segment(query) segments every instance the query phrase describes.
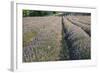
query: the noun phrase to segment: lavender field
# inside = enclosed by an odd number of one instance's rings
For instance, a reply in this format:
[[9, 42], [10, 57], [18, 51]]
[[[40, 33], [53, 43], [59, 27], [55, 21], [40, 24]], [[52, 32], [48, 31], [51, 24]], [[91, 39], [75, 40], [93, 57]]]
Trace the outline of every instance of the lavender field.
[[23, 17], [23, 50], [23, 62], [33, 62], [50, 61], [56, 61], [73, 60], [78, 60], [91, 59], [91, 17], [90, 13], [89, 15], [77, 14], [69, 14], [67, 15], [62, 13], [58, 13], [54, 15], [42, 16], [31, 16]]

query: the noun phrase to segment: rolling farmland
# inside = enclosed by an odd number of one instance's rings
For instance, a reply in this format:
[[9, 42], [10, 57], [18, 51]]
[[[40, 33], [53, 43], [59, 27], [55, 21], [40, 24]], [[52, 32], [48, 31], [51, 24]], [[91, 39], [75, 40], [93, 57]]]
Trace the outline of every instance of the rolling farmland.
[[67, 15], [65, 16], [49, 16], [27, 17], [23, 17], [23, 62], [32, 62], [47, 61], [51, 61], [68, 60], [75, 60], [86, 59], [90, 59], [91, 57], [91, 27], [91, 18], [90, 16], [76, 15], [78, 16], [72, 15]]

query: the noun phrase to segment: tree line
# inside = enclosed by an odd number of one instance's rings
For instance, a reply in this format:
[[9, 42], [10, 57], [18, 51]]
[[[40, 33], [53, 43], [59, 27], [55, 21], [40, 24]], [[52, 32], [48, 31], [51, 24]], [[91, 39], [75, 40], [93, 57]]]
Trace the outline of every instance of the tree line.
[[41, 11], [29, 10], [23, 10], [23, 17], [34, 16], [44, 16], [53, 15], [57, 13], [58, 12], [52, 11]]
[[26, 17], [31, 16], [29, 17], [34, 16], [43, 16], [56, 15], [60, 16], [73, 15], [82, 15], [84, 16], [87, 15], [85, 16], [89, 15], [90, 17], [91, 13], [85, 13], [73, 12], [62, 12], [50, 11], [42, 11], [30, 10], [23, 10], [23, 17]]

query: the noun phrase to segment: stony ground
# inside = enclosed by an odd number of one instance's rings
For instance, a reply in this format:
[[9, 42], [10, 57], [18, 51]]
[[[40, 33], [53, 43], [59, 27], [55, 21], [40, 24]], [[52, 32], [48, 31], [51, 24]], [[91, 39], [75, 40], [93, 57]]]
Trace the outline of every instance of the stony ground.
[[91, 20], [90, 16], [63, 16], [65, 17], [59, 16], [45, 16], [43, 17], [24, 17], [23, 20], [23, 62], [27, 62], [42, 61], [50, 61], [67, 60], [71, 60], [86, 59], [90, 59], [90, 45], [91, 38], [90, 40], [91, 35], [91, 31], [90, 28], [91, 24]]

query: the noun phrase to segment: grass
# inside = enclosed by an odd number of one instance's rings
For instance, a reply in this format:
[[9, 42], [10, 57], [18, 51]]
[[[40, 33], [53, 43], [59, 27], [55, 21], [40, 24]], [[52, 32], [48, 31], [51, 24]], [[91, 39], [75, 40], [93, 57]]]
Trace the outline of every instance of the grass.
[[31, 32], [27, 32], [23, 34], [23, 46], [27, 46], [27, 44], [31, 41], [33, 40], [31, 39], [37, 35], [37, 32], [33, 31]]

